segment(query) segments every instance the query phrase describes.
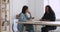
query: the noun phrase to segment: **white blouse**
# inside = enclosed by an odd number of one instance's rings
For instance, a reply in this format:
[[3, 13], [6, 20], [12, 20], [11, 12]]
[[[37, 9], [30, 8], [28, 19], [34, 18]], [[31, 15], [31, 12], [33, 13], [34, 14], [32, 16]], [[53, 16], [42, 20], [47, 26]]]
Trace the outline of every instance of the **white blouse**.
[[18, 23], [15, 22], [18, 22], [18, 19], [14, 19], [13, 26], [13, 28], [14, 32], [18, 31], [17, 26]]

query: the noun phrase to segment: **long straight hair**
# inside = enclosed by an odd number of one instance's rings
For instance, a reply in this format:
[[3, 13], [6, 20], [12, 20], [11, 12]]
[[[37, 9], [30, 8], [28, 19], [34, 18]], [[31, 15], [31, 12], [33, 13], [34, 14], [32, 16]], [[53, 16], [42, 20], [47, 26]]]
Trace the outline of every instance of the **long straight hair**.
[[27, 9], [28, 9], [28, 6], [23, 6], [22, 11], [23, 14], [25, 14]]

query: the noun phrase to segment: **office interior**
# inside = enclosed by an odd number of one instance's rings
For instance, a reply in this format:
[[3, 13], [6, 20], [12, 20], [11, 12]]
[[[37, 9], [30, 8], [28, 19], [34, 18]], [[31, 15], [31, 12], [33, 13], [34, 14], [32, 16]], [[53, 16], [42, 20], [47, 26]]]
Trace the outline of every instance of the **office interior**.
[[[46, 5], [50, 5], [54, 12], [55, 12], [56, 16], [56, 22], [57, 24], [60, 20], [60, 0], [0, 0], [0, 32], [13, 32], [12, 27], [12, 23], [13, 25], [14, 20], [16, 17], [16, 15], [19, 15], [21, 13], [23, 5], [24, 6], [25, 5], [29, 7], [29, 11], [31, 12], [32, 16], [33, 17], [35, 18], [31, 21], [36, 20], [34, 21], [41, 19], [45, 12], [45, 7]], [[41, 27], [43, 27], [43, 25], [37, 25], [36, 31], [34, 32], [41, 32]], [[56, 30], [52, 30], [48, 32], [60, 32], [60, 27], [58, 25]], [[60, 25], [60, 24], [59, 23], [59, 25]], [[25, 31], [24, 30], [24, 32], [25, 32]]]

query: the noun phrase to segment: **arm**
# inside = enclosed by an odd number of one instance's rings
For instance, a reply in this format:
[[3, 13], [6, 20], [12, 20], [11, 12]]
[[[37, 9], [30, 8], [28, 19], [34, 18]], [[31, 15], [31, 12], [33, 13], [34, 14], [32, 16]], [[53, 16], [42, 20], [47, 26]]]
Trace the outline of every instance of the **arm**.
[[50, 21], [55, 21], [56, 20], [55, 13], [52, 13], [50, 17]]
[[41, 17], [40, 21], [45, 21], [46, 20], [45, 17], [45, 13], [42, 18]]
[[28, 14], [30, 14], [31, 19], [32, 17], [31, 12], [28, 12]]
[[44, 14], [42, 18], [41, 17], [40, 21], [50, 21], [50, 19], [47, 19], [47, 14]]
[[32, 18], [31, 12], [27, 12], [30, 14], [30, 18], [33, 19], [35, 18], [33, 16]]

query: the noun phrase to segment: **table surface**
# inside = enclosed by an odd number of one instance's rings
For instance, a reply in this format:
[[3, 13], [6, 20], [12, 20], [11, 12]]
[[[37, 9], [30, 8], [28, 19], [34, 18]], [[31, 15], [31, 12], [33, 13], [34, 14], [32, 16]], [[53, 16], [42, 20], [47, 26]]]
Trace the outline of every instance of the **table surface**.
[[16, 23], [23, 24], [28, 24], [39, 25], [45, 25], [56, 26], [60, 26], [60, 21], [29, 21], [25, 22], [18, 22]]

